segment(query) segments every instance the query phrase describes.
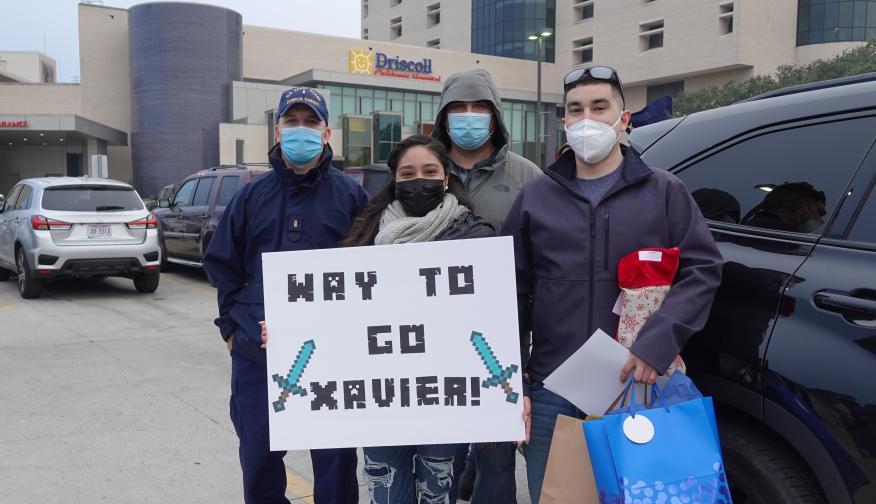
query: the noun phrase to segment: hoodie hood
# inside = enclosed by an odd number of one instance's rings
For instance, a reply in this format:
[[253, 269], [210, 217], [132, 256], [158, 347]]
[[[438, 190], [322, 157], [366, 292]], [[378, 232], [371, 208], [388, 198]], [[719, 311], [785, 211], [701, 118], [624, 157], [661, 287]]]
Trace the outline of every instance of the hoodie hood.
[[489, 73], [483, 70], [470, 70], [452, 74], [445, 82], [438, 111], [433, 129], [432, 136], [442, 142], [449, 151], [452, 142], [446, 127], [446, 108], [452, 102], [486, 101], [490, 103], [494, 119], [494, 128], [491, 139], [494, 146], [498, 149], [508, 144], [508, 132], [505, 125], [498, 91], [494, 82]]

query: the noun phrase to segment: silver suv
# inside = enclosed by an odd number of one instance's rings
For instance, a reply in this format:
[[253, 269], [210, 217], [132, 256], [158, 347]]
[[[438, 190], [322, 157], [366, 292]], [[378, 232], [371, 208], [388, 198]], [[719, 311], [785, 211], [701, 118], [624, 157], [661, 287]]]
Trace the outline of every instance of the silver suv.
[[22, 298], [40, 297], [45, 282], [52, 279], [70, 277], [95, 277], [118, 276], [132, 278], [137, 292], [152, 293], [158, 288], [160, 256], [155, 217], [148, 212], [140, 196], [130, 185], [113, 180], [84, 177], [52, 177], [21, 180], [0, 204], [0, 280], [6, 280], [15, 272]]

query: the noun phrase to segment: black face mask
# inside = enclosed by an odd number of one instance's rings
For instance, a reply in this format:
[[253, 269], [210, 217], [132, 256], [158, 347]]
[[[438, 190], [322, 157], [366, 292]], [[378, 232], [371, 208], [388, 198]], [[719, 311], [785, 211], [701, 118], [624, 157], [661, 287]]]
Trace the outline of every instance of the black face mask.
[[442, 203], [444, 198], [444, 180], [425, 179], [419, 178], [413, 180], [397, 182], [395, 189], [396, 200], [400, 201], [405, 210], [408, 215], [416, 217], [422, 217]]

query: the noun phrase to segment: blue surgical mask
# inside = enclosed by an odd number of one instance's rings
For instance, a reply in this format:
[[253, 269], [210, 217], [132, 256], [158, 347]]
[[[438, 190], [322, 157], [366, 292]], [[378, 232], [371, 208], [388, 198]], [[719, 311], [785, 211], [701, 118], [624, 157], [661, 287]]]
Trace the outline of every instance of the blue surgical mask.
[[322, 138], [323, 130], [317, 130], [303, 126], [288, 128], [280, 128], [281, 148], [286, 159], [295, 166], [303, 166], [310, 162], [320, 155], [323, 149]]
[[481, 113], [467, 112], [465, 113], [452, 113], [448, 114], [448, 118], [449, 134], [454, 144], [465, 150], [474, 150], [479, 148], [485, 144], [490, 137], [490, 127], [492, 114], [488, 113]]

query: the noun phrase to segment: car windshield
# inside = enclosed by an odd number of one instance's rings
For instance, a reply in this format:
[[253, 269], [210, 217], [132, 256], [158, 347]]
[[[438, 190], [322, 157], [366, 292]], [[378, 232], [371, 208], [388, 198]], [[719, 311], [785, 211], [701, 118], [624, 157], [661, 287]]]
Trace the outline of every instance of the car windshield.
[[144, 208], [142, 201], [132, 188], [119, 186], [79, 186], [63, 186], [46, 188], [42, 200], [42, 207], [47, 210], [95, 212], [139, 210]]

